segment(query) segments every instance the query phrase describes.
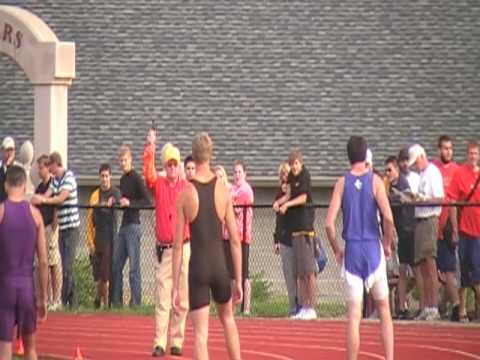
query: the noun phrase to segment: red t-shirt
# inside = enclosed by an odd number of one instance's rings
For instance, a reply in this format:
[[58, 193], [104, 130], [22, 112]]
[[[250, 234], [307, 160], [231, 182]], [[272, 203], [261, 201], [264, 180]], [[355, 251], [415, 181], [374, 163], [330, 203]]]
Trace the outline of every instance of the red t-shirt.
[[[431, 162], [440, 170], [442, 175], [444, 187], [444, 191], [446, 195], [445, 200], [446, 202], [448, 199], [447, 191], [449, 187], [455, 173], [458, 170], [459, 166], [458, 164], [452, 161], [446, 164], [444, 164], [440, 159], [436, 159]], [[444, 228], [447, 222], [449, 214], [449, 207], [443, 207], [439, 218], [438, 235], [438, 239], [443, 239], [443, 234]]]
[[[465, 201], [477, 179], [479, 172], [474, 172], [472, 166], [466, 165], [461, 165], [454, 175], [447, 192], [448, 198], [454, 201]], [[480, 236], [480, 207], [475, 206], [473, 207], [464, 207], [462, 210], [459, 225], [459, 232], [465, 234], [470, 237], [479, 238]], [[480, 202], [480, 186], [479, 185], [469, 200], [471, 202]]]
[[[176, 201], [181, 191], [186, 187], [187, 183], [186, 179], [180, 178], [173, 184], [165, 178], [157, 173], [155, 166], [155, 146], [151, 144], [144, 147], [144, 163], [143, 170], [145, 181], [148, 187], [152, 192], [155, 198], [156, 234], [157, 242], [164, 245], [169, 245], [173, 243], [175, 235], [176, 219]], [[184, 240], [190, 238], [190, 229], [188, 223], [185, 223]]]
[[[154, 193], [155, 197], [156, 229], [156, 237], [158, 242], [162, 244], [172, 244], [175, 236], [176, 220], [176, 201], [180, 193], [188, 183], [185, 179], [180, 178], [174, 183], [170, 183], [167, 178], [158, 175]], [[188, 224], [185, 224], [184, 239], [188, 239], [190, 237]]]

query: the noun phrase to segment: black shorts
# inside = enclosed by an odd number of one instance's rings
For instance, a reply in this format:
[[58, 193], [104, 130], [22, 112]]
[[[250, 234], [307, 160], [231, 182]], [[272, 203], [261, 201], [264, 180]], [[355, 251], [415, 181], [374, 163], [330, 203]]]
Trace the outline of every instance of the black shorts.
[[399, 263], [414, 266], [414, 253], [415, 249], [414, 242], [414, 232], [398, 232], [398, 251]]
[[459, 254], [461, 273], [461, 287], [465, 288], [473, 286], [480, 284], [480, 238], [476, 238], [468, 237], [464, 234], [460, 234], [459, 250]]
[[189, 288], [189, 305], [191, 311], [210, 305], [210, 291], [216, 304], [225, 304], [230, 300], [232, 295], [231, 288], [231, 283], [223, 251], [214, 256], [207, 258], [197, 258], [191, 257], [189, 264], [188, 282]]
[[[249, 279], [249, 244], [241, 242], [242, 258], [242, 283], [245, 279]], [[230, 244], [229, 240], [224, 240], [224, 247], [225, 257], [227, 262], [227, 266], [231, 279], [234, 279], [233, 263], [232, 258]]]
[[457, 273], [457, 265], [456, 250], [449, 245], [449, 240], [445, 238], [438, 241], [437, 246], [437, 257], [436, 261], [437, 265], [439, 271], [443, 273], [450, 272]]
[[92, 264], [93, 270], [93, 275], [94, 281], [99, 281], [106, 282], [110, 280], [111, 273], [112, 259], [112, 252], [110, 246], [106, 246], [102, 249], [94, 252]]

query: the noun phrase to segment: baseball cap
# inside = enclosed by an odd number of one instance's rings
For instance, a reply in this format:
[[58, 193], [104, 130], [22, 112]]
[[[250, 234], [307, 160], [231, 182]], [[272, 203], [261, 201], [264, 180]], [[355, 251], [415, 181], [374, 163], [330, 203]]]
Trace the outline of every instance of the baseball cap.
[[165, 165], [168, 161], [172, 160], [176, 160], [177, 163], [180, 163], [180, 153], [178, 148], [174, 146], [169, 146], [164, 149], [163, 158], [163, 162]]
[[405, 160], [409, 160], [409, 150], [406, 146], [405, 148], [403, 148], [399, 151], [398, 158], [397, 160], [400, 161]]
[[8, 136], [4, 138], [2, 144], [2, 149], [6, 150], [7, 149], [14, 149], [15, 147], [15, 143], [12, 137]]
[[424, 149], [421, 145], [417, 144], [415, 144], [410, 147], [408, 151], [409, 156], [408, 165], [409, 167], [412, 166], [421, 155], [425, 155], [426, 154]]

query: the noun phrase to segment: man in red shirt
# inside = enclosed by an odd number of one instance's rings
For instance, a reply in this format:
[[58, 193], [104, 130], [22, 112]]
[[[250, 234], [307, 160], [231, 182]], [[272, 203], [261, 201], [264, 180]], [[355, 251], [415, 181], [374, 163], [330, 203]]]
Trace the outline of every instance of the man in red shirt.
[[[476, 206], [466, 206], [461, 208], [458, 225], [457, 222], [457, 208], [451, 206], [450, 213], [450, 217], [452, 221], [453, 234], [452, 238], [454, 242], [459, 242], [459, 253], [461, 273], [461, 283], [460, 318], [466, 318], [466, 312], [464, 298], [464, 290], [469, 287], [474, 287], [476, 299], [477, 319], [480, 315], [480, 217], [480, 207]], [[480, 170], [479, 164], [480, 156], [480, 145], [476, 142], [470, 142], [467, 147], [467, 158], [466, 163], [460, 166], [454, 175], [448, 191], [448, 197], [454, 201], [480, 202], [480, 188], [479, 184]]]
[[[448, 298], [453, 306], [451, 316], [452, 321], [459, 321], [459, 310], [458, 287], [456, 276], [457, 272], [456, 244], [452, 242], [452, 229], [449, 217], [449, 207], [443, 207], [439, 218], [439, 222], [437, 250], [437, 267], [442, 276], [442, 281], [445, 286]], [[438, 146], [439, 158], [432, 161], [440, 171], [442, 175], [445, 194], [447, 194], [448, 189], [455, 173], [460, 166], [453, 161], [453, 143], [451, 138], [447, 135], [441, 135], [438, 140]]]
[[175, 234], [176, 218], [176, 200], [181, 191], [185, 188], [188, 181], [181, 176], [180, 165], [180, 151], [171, 144], [164, 147], [162, 154], [162, 161], [164, 165], [164, 171], [160, 173], [155, 168], [155, 152], [156, 136], [155, 131], [151, 129], [148, 133], [144, 151], [144, 164], [143, 171], [146, 184], [152, 193], [155, 199], [156, 233], [156, 249], [158, 262], [156, 266], [155, 329], [154, 347], [152, 357], [164, 357], [167, 343], [167, 333], [170, 328], [170, 354], [176, 356], [181, 356], [184, 337], [186, 319], [188, 310], [188, 264], [190, 256], [189, 229], [186, 224], [184, 228], [184, 245], [179, 286], [179, 302], [178, 311], [172, 312], [171, 296], [173, 275], [172, 268], [173, 243]]

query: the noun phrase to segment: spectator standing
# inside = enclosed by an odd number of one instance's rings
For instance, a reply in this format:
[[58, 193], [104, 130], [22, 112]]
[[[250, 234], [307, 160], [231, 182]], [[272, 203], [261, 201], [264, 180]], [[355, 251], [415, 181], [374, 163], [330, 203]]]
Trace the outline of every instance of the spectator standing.
[[118, 307], [123, 306], [123, 271], [127, 258], [129, 261], [129, 280], [131, 295], [129, 306], [134, 307], [140, 305], [142, 292], [141, 285], [140, 253], [141, 231], [139, 206], [145, 206], [150, 204], [149, 197], [144, 183], [141, 177], [133, 168], [131, 148], [127, 145], [122, 145], [119, 151], [119, 163], [122, 174], [120, 181], [120, 187], [121, 197], [119, 201], [119, 205], [124, 208], [122, 220], [118, 235], [118, 238], [114, 245], [113, 260], [113, 268], [112, 305]]
[[[409, 158], [408, 147], [400, 149], [397, 159], [399, 168], [401, 174], [405, 176], [409, 184], [412, 195], [418, 194], [418, 190], [420, 181], [420, 177], [418, 173], [411, 171], [408, 165]], [[425, 298], [423, 290], [423, 279], [419, 270], [416, 266], [411, 267], [415, 277], [415, 283], [417, 290], [419, 294], [419, 309], [415, 317], [421, 313], [425, 306]]]
[[57, 215], [59, 230], [59, 244], [63, 275], [62, 286], [62, 302], [63, 306], [68, 306], [72, 308], [78, 306], [78, 302], [73, 271], [73, 266], [79, 241], [79, 229], [80, 221], [78, 207], [78, 199], [77, 184], [74, 173], [70, 170], [64, 168], [61, 156], [58, 152], [52, 152], [49, 156], [49, 170], [54, 176], [49, 189], [44, 195], [36, 194], [32, 197], [32, 203], [36, 205], [57, 205]]
[[408, 167], [409, 155], [408, 148], [402, 148], [399, 152], [397, 159], [400, 173], [404, 175], [409, 183], [410, 189], [413, 194], [417, 194], [420, 182], [420, 178], [419, 174], [415, 172], [410, 170], [409, 165]]
[[[437, 248], [437, 267], [442, 276], [444, 282], [447, 295], [452, 305], [451, 321], [459, 321], [459, 300], [457, 278], [457, 254], [456, 247], [457, 243], [452, 241], [452, 230], [451, 221], [449, 217], [449, 207], [442, 207], [439, 219], [438, 239]], [[453, 141], [448, 135], [441, 135], [438, 140], [438, 150], [439, 158], [431, 161], [440, 170], [443, 179], [444, 191], [446, 195], [454, 174], [459, 168], [458, 164], [453, 161]], [[449, 200], [447, 195], [445, 200]]]
[[[49, 288], [51, 288], [51, 298], [48, 304], [49, 310], [54, 311], [59, 310], [62, 304], [61, 298], [62, 284], [62, 274], [61, 259], [59, 249], [59, 235], [58, 222], [56, 218], [56, 209], [52, 206], [40, 206], [39, 208], [44, 224], [46, 236], [48, 267], [48, 278]], [[50, 187], [53, 179], [53, 177], [49, 170], [48, 166], [49, 156], [45, 154], [40, 156], [37, 160], [38, 175], [41, 181], [34, 192], [41, 195], [46, 193]]]
[[311, 180], [309, 172], [303, 162], [303, 156], [300, 150], [294, 148], [289, 155], [289, 164], [291, 169], [287, 181], [287, 193], [281, 198], [275, 201], [273, 205], [274, 210], [282, 214], [286, 214], [286, 221], [288, 230], [292, 237], [292, 245], [295, 259], [297, 279], [299, 284], [299, 296], [302, 307], [295, 317], [299, 319], [309, 320], [317, 318], [317, 314], [314, 307], [315, 303], [315, 293], [316, 287], [315, 278], [315, 274], [317, 267], [315, 259], [314, 250], [315, 245], [313, 221], [314, 223], [314, 210], [312, 204]]
[[[224, 167], [220, 165], [216, 165], [214, 168], [214, 172], [218, 180], [223, 184], [224, 184], [228, 191], [230, 198], [232, 197], [232, 184], [228, 181], [228, 177]], [[231, 273], [231, 258], [229, 250], [229, 245], [228, 241], [229, 237], [228, 230], [224, 224], [222, 224], [222, 229], [224, 244], [225, 255], [227, 260], [227, 264], [229, 267], [230, 275]]]
[[[395, 317], [400, 320], [405, 320], [409, 318], [408, 310], [406, 306], [407, 282], [408, 266], [414, 267], [414, 233], [415, 215], [413, 206], [397, 206], [392, 208], [393, 217], [398, 239], [399, 274], [398, 287], [399, 309]], [[395, 156], [391, 156], [385, 160], [385, 172], [389, 185], [388, 197], [391, 204], [395, 204], [400, 205], [411, 193], [410, 186], [405, 176], [401, 173]]]
[[218, 179], [226, 186], [229, 191], [229, 194], [231, 191], [231, 184], [228, 180], [228, 177], [225, 170], [223, 166], [219, 165], [216, 165], [214, 168], [215, 174], [217, 178]]
[[[425, 307], [417, 317], [418, 320], [438, 320], [440, 317], [438, 310], [438, 279], [436, 262], [437, 252], [438, 218], [441, 212], [441, 206], [418, 206], [414, 208], [416, 221], [414, 233], [415, 251], [414, 249], [415, 263], [421, 274], [423, 282], [423, 291], [425, 298]], [[424, 149], [421, 145], [415, 144], [409, 148], [409, 160], [408, 164], [410, 167], [414, 166], [420, 174], [420, 180], [418, 192], [415, 199], [418, 202], [434, 203], [443, 201], [444, 197], [443, 179], [441, 174], [437, 167], [430, 162]]]
[[[230, 193], [233, 201], [235, 217], [237, 224], [237, 228], [241, 242], [242, 252], [242, 281], [243, 295], [242, 312], [245, 314], [250, 314], [251, 300], [251, 286], [249, 272], [249, 261], [250, 245], [252, 241], [252, 232], [253, 212], [254, 194], [252, 188], [246, 179], [247, 175], [245, 164], [237, 159], [234, 164], [234, 181], [230, 189]], [[233, 266], [230, 254], [230, 247], [226, 246], [225, 248], [231, 275], [233, 280]]]
[[155, 281], [156, 285], [155, 304], [155, 336], [152, 357], [164, 356], [167, 344], [167, 336], [170, 335], [170, 355], [182, 356], [186, 321], [188, 310], [188, 270], [190, 255], [190, 236], [189, 227], [185, 224], [183, 231], [183, 247], [178, 286], [178, 304], [177, 311], [173, 311], [172, 303], [173, 269], [172, 264], [173, 246], [177, 216], [176, 209], [176, 202], [180, 192], [187, 186], [187, 180], [181, 176], [181, 168], [180, 153], [178, 149], [172, 145], [166, 147], [162, 153], [162, 158], [165, 176], [160, 176], [156, 170], [155, 161], [156, 132], [151, 129], [148, 133], [143, 155], [144, 161], [143, 173], [148, 188], [153, 194], [155, 201], [156, 232], [156, 249], [157, 259]]
[[189, 181], [194, 178], [195, 174], [195, 163], [192, 156], [190, 155], [189, 155], [185, 158], [184, 163], [184, 170], [186, 179]]
[[101, 307], [106, 308], [109, 304], [109, 290], [111, 278], [112, 258], [113, 248], [117, 234], [117, 226], [116, 213], [112, 206], [120, 200], [121, 195], [119, 189], [112, 185], [111, 176], [111, 168], [109, 164], [101, 164], [99, 168], [99, 174], [100, 186], [93, 191], [89, 199], [89, 206], [93, 206], [87, 212], [87, 245], [92, 261], [94, 280], [97, 284], [97, 291], [94, 305], [97, 309]]
[[[274, 248], [275, 254], [280, 254], [282, 265], [282, 269], [287, 289], [289, 304], [288, 314], [290, 318], [299, 312], [297, 297], [297, 279], [295, 258], [292, 247], [292, 239], [286, 221], [286, 216], [277, 211], [276, 215], [276, 219], [274, 237]], [[287, 183], [290, 167], [287, 163], [282, 163], [278, 169], [279, 179], [279, 188], [275, 197], [275, 201], [283, 197], [287, 192]]]
[[2, 158], [0, 162], [0, 204], [7, 198], [7, 194], [5, 189], [6, 173], [8, 168], [15, 163], [15, 143], [12, 137], [8, 136], [3, 139], [1, 148], [2, 152]]
[[[450, 207], [450, 218], [452, 222], [453, 234], [453, 242], [459, 241], [459, 254], [461, 274], [461, 290], [459, 315], [460, 320], [467, 319], [464, 297], [465, 289], [469, 287], [474, 287], [476, 307], [476, 318], [480, 320], [480, 207], [476, 206], [471, 207], [465, 206], [460, 209], [459, 224], [457, 221], [458, 209], [454, 207]], [[480, 202], [480, 145], [476, 142], [470, 142], [467, 147], [467, 161], [455, 172], [448, 190], [448, 197], [453, 201]]]

